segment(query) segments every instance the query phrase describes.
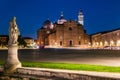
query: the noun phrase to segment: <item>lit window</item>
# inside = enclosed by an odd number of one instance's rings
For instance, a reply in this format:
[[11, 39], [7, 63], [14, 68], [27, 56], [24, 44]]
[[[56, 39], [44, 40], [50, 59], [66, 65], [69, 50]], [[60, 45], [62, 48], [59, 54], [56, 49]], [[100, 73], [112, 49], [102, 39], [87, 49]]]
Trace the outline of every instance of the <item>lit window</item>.
[[104, 43], [100, 42], [100, 46], [103, 46], [103, 44]]
[[79, 36], [79, 39], [81, 39], [81, 36]]
[[120, 46], [120, 40], [117, 41], [117, 46]]
[[119, 33], [117, 33], [117, 36], [119, 36]]
[[112, 39], [110, 42], [110, 46], [113, 46], [114, 45], [114, 41]]
[[104, 46], [108, 46], [108, 42], [106, 40], [104, 43]]
[[62, 36], [60, 34], [60, 39], [62, 39]]

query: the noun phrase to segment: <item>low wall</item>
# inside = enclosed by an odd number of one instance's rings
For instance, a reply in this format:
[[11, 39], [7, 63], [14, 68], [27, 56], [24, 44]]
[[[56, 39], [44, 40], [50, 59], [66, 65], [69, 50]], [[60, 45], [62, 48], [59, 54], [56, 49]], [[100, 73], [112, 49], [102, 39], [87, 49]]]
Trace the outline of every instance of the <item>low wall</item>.
[[120, 80], [120, 75], [119, 73], [115, 73], [99, 72], [84, 71], [80, 71], [66, 70], [50, 69], [39, 68], [35, 68], [21, 67], [23, 68], [18, 68], [14, 74], [10, 76], [12, 80], [17, 80], [19, 78], [23, 80], [32, 80], [30, 79], [34, 80], [32, 79], [37, 80]]

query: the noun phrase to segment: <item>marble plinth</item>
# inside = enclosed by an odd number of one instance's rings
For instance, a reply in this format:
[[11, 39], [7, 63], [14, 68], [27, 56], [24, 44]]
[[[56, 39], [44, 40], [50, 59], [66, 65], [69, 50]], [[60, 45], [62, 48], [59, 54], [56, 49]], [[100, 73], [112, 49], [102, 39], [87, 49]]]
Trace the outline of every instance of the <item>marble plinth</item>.
[[7, 74], [13, 73], [16, 69], [21, 67], [21, 63], [18, 58], [18, 46], [16, 45], [11, 45], [13, 46], [9, 46], [8, 49], [8, 55], [7, 60], [4, 66], [4, 73]]

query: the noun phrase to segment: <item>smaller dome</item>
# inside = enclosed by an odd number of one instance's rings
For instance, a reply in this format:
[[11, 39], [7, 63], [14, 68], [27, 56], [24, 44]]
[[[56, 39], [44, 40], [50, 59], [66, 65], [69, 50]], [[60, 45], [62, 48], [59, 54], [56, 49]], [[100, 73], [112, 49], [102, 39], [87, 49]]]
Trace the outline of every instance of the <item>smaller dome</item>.
[[43, 24], [43, 28], [53, 29], [53, 24], [48, 18]]
[[44, 20], [43, 26], [48, 25], [50, 25], [51, 22], [48, 18], [45, 22]]

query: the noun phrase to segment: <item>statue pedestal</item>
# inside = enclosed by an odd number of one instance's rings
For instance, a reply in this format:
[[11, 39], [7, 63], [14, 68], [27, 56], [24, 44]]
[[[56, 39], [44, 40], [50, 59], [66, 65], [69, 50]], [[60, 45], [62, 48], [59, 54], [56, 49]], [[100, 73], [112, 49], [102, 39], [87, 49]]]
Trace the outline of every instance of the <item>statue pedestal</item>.
[[21, 67], [21, 64], [19, 60], [18, 59], [18, 46], [16, 45], [12, 45], [8, 47], [8, 57], [4, 67], [4, 73], [7, 74], [13, 73], [16, 69], [17, 68]]

